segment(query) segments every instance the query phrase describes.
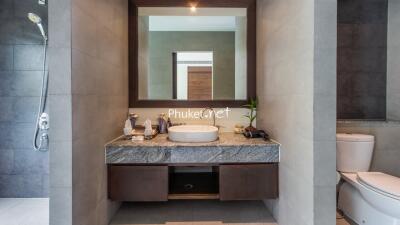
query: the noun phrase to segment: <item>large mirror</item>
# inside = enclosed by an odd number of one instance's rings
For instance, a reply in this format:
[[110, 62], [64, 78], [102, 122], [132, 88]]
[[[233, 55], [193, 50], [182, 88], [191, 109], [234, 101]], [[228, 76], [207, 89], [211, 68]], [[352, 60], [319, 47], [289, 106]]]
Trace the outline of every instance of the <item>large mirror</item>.
[[[136, 68], [134, 68], [135, 82], [135, 102], [163, 102], [167, 101], [192, 102], [200, 101], [204, 103], [209, 102], [242, 102], [252, 97], [253, 88], [255, 74], [248, 75], [252, 71], [256, 62], [250, 62], [249, 56], [254, 61], [253, 51], [249, 53], [249, 38], [254, 36], [249, 34], [248, 7], [212, 7], [212, 5], [205, 7], [184, 7], [179, 5], [167, 7], [151, 6], [146, 6], [135, 5], [136, 20], [130, 21], [135, 23]], [[250, 31], [255, 31], [255, 27], [250, 27]]]

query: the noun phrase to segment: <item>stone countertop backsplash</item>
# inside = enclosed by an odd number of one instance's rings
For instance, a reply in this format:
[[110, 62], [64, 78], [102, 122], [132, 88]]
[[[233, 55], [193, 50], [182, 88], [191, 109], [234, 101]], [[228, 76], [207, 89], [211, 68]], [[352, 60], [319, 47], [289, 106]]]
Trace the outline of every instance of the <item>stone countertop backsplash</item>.
[[126, 140], [122, 138], [116, 140], [110, 143], [105, 146], [106, 164], [164, 164], [187, 163], [275, 163], [279, 162], [280, 152], [280, 144], [272, 140], [266, 141], [262, 138], [246, 139], [243, 135], [231, 133], [219, 133], [219, 139], [213, 142], [203, 143], [185, 143], [168, 141], [168, 134], [160, 134], [151, 140], [137, 141]]

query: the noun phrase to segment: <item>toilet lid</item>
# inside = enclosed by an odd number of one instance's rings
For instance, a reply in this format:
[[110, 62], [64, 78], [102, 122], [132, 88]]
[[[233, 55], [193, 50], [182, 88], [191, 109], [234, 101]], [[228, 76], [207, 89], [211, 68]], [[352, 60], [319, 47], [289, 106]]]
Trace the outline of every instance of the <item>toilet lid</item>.
[[389, 196], [398, 199], [400, 199], [400, 178], [396, 177], [386, 174], [378, 172], [358, 172], [357, 175], [358, 180], [369, 187]]

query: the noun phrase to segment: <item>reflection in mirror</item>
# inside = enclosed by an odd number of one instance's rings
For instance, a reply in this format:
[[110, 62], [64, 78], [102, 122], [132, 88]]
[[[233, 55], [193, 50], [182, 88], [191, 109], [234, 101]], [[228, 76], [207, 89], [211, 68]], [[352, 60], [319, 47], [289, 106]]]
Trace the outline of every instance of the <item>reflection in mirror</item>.
[[194, 11], [187, 8], [177, 7], [138, 7], [138, 64], [139, 100], [247, 100], [247, 20], [245, 8], [199, 8]]
[[173, 70], [173, 83], [174, 99], [185, 100], [208, 100], [212, 99], [212, 81], [213, 59], [213, 52], [176, 52], [176, 61], [173, 63], [177, 70]]

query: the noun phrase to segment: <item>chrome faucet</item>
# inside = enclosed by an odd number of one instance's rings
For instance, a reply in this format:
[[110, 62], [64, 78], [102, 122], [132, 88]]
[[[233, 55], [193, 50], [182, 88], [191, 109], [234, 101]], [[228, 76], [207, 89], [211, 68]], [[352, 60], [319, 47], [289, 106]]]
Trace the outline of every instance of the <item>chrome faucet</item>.
[[204, 114], [206, 111], [210, 111], [213, 116], [213, 126], [216, 126], [216, 114], [214, 109], [210, 107], [208, 107], [204, 108], [201, 112], [201, 117], [199, 118], [203, 119], [204, 118]]

